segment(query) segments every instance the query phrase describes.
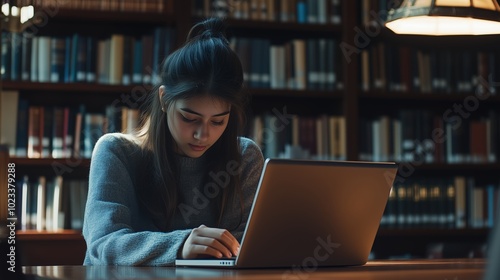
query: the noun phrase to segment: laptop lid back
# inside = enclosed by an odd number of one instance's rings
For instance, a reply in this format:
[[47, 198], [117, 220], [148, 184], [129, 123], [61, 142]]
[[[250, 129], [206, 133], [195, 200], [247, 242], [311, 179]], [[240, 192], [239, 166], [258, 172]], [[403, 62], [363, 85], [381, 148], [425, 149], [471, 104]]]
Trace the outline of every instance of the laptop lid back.
[[267, 159], [265, 164], [247, 226], [242, 240], [241, 249], [236, 265], [240, 267], [295, 267], [309, 269], [313, 267], [328, 266], [362, 265], [367, 261], [397, 170], [397, 165], [393, 163], [382, 163]]

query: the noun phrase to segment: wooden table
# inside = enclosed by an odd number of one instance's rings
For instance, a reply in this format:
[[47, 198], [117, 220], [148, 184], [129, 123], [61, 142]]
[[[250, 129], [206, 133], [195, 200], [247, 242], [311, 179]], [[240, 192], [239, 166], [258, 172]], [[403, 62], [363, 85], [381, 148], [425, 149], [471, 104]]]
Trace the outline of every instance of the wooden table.
[[444, 259], [442, 260], [416, 260], [372, 261], [363, 266], [353, 267], [316, 268], [260, 269], [229, 269], [169, 267], [137, 267], [115, 266], [29, 266], [23, 267], [23, 273], [32, 274], [42, 277], [61, 279], [157, 279], [173, 278], [196, 279], [288, 279], [292, 280], [321, 279], [370, 279], [374, 280], [381, 279], [387, 280], [396, 279], [410, 280], [414, 279], [425, 280], [453, 280], [482, 279], [486, 261], [482, 259]]

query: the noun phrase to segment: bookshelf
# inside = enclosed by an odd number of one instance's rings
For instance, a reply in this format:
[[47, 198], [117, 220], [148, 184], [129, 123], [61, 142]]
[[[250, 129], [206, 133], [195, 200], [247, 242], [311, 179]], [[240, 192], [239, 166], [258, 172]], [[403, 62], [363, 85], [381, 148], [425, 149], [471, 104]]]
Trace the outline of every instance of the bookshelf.
[[[268, 40], [268, 46], [285, 46], [296, 40], [334, 40], [337, 53], [333, 56], [336, 81], [332, 86], [327, 84], [310, 87], [310, 77], [306, 76], [306, 86], [301, 88], [285, 85], [274, 88], [269, 84], [248, 85], [252, 98], [247, 134], [255, 138], [255, 120], [259, 115], [264, 120], [260, 129], [265, 129], [265, 117], [277, 112], [296, 115], [314, 122], [323, 116], [332, 117], [343, 116], [344, 126], [341, 137], [345, 146], [329, 146], [323, 150], [336, 149], [336, 153], [321, 158], [356, 160], [362, 159], [363, 145], [368, 138], [360, 128], [366, 119], [377, 119], [386, 114], [398, 120], [397, 111], [401, 109], [415, 110], [430, 109], [434, 114], [443, 112], [455, 103], [462, 103], [467, 96], [472, 96], [474, 92], [444, 93], [431, 91], [425, 94], [415, 89], [404, 91], [370, 87], [363, 88], [363, 51], [368, 51], [379, 43], [431, 49], [437, 46], [440, 51], [459, 45], [462, 49], [494, 51], [500, 40], [500, 36], [485, 36], [472, 43], [470, 38], [421, 38], [417, 36], [396, 37], [382, 28], [380, 33], [370, 38], [366, 46], [359, 49], [360, 53], [344, 54], [340, 44], [356, 45], [360, 31], [367, 27], [361, 21], [362, 1], [326, 1], [328, 14], [336, 16], [336, 20], [328, 20], [324, 23], [312, 22], [298, 23], [296, 18], [285, 21], [278, 19], [244, 17], [225, 10], [228, 17], [228, 37], [237, 46], [242, 37], [250, 41], [257, 39]], [[146, 12], [99, 10], [87, 8], [72, 9], [64, 6], [39, 31], [38, 36], [48, 36], [71, 35], [75, 32], [101, 39], [124, 30], [124, 25], [133, 36], [139, 36], [146, 30], [150, 31], [157, 27], [167, 27], [175, 30], [174, 45], [179, 45], [192, 24], [205, 16], [202, 1], [164, 0], [164, 12]], [[147, 90], [152, 86], [148, 83], [114, 84], [94, 82], [34, 82], [3, 80], [3, 90], [18, 91], [20, 97], [36, 105], [57, 106], [86, 104], [88, 112], [102, 112], [106, 106], [118, 100], [123, 106], [122, 94], [129, 94], [138, 88]], [[474, 228], [443, 228], [432, 226], [416, 226], [412, 227], [394, 225], [381, 228], [374, 244], [375, 257], [386, 258], [394, 256], [417, 257], [427, 257], [426, 248], [444, 242], [459, 243], [464, 241], [480, 244], [484, 243], [489, 231], [488, 227]], [[477, 163], [465, 162], [451, 164], [447, 162], [409, 163], [414, 169], [408, 178], [454, 178], [458, 175], [476, 179], [478, 186], [493, 185], [498, 192], [500, 181], [498, 175], [500, 154], [496, 150], [497, 161]], [[29, 174], [36, 178], [43, 175], [54, 177], [54, 165], [70, 167], [62, 176], [70, 180], [88, 179], [89, 158], [66, 158], [42, 158], [12, 157], [10, 161], [16, 164], [18, 174]], [[75, 243], [80, 253], [84, 252], [81, 234], [78, 230], [66, 230], [61, 232], [19, 231], [19, 239], [42, 245], [49, 242], [64, 244]], [[481, 103], [480, 113], [497, 110], [500, 99], [498, 94]], [[316, 132], [307, 129], [304, 135], [312, 134], [316, 152], [320, 151]], [[276, 0], [278, 10], [284, 8], [278, 5], [286, 2]], [[301, 139], [296, 138], [297, 143], [302, 144]], [[261, 52], [258, 60], [264, 59]], [[305, 3], [316, 1], [295, 1]], [[284, 133], [293, 134], [289, 129]], [[287, 129], [293, 126], [291, 121]]]
[[[500, 36], [447, 36], [443, 37], [399, 36], [381, 27], [375, 36], [369, 36], [369, 43], [361, 48], [357, 63], [359, 125], [358, 138], [363, 140], [357, 147], [358, 159], [384, 158], [384, 147], [374, 142], [397, 143], [392, 130], [399, 129], [396, 121], [401, 121], [401, 127], [410, 127], [416, 132], [408, 138], [420, 143], [426, 140], [433, 140], [429, 153], [421, 152], [418, 159], [401, 159], [401, 151], [390, 150], [388, 154], [389, 160], [401, 161], [402, 167], [406, 167], [406, 171], [400, 170], [402, 184], [395, 184], [395, 190], [403, 189], [401, 196], [408, 209], [393, 209], [387, 212], [396, 211], [388, 226], [381, 227], [374, 246], [377, 257], [395, 256], [402, 257], [462, 256], [466, 257], [483, 256], [492, 215], [498, 215], [498, 192], [500, 185], [498, 174], [498, 149], [494, 143], [498, 141], [498, 82], [499, 72], [497, 67], [500, 54], [494, 46], [499, 42]], [[446, 226], [446, 222], [431, 225], [413, 224], [422, 211], [419, 207], [430, 207], [434, 195], [430, 195], [429, 189], [434, 189], [441, 200], [440, 207], [448, 194], [455, 198], [455, 204], [451, 203], [452, 217], [458, 223]], [[386, 1], [363, 1], [358, 1], [360, 20], [357, 25], [362, 30], [373, 30], [373, 14], [383, 17], [385, 5], [391, 4]], [[435, 141], [432, 133], [444, 131], [442, 141]], [[487, 127], [487, 133], [476, 130], [479, 124]], [[451, 184], [453, 193], [445, 192]], [[425, 189], [417, 194], [416, 189]], [[412, 146], [418, 150], [423, 146]], [[400, 198], [396, 193], [397, 204]], [[425, 199], [422, 206], [422, 195]], [[467, 221], [458, 222], [461, 218]]]

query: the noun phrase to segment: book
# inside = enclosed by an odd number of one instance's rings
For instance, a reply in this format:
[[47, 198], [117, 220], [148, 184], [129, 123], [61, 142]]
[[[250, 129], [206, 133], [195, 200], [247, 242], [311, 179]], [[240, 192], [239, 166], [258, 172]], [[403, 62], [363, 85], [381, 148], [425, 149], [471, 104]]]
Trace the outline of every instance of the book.
[[74, 62], [72, 58], [73, 48], [73, 36], [65, 36], [64, 38], [65, 42], [65, 46], [64, 67], [64, 82], [67, 83], [72, 82], [72, 66]]
[[469, 124], [470, 126], [469, 133], [468, 137], [470, 138], [470, 150], [471, 162], [478, 163], [486, 163], [488, 155], [488, 145], [487, 124], [485, 120], [471, 120]]
[[51, 156], [54, 158], [62, 158], [66, 155], [64, 152], [65, 147], [64, 142], [65, 134], [65, 111], [63, 107], [54, 107], [53, 110], [52, 136], [52, 152]]
[[11, 60], [12, 56], [11, 53], [12, 49], [11, 47], [10, 38], [11, 36], [9, 32], [4, 32], [2, 29], [1, 33], [2, 39], [1, 53], [2, 57], [1, 71], [2, 79], [6, 80], [10, 80], [11, 78], [10, 74], [11, 72]]
[[22, 36], [22, 40], [21, 69], [21, 80], [24, 81], [30, 81], [31, 79], [31, 63], [32, 57], [31, 59], [32, 50], [31, 52], [33, 42], [32, 37], [28, 36]]
[[119, 34], [113, 34], [111, 37], [110, 47], [110, 51], [109, 66], [110, 64], [109, 83], [111, 84], [121, 84], [123, 78], [124, 48], [125, 40], [123, 35]]
[[39, 106], [30, 106], [28, 110], [29, 113], [28, 118], [28, 130], [27, 137], [28, 135], [27, 148], [27, 156], [30, 158], [41, 158], [42, 154], [43, 128], [44, 129], [43, 107]]
[[82, 103], [77, 110], [74, 123], [75, 123], [74, 129], [75, 129], [73, 145], [73, 157], [78, 158], [84, 157], [84, 140], [83, 140], [85, 136], [85, 125], [84, 120], [86, 112], [86, 107]]
[[122, 79], [121, 84], [126, 85], [130, 85], [132, 82], [132, 78], [133, 60], [134, 56], [133, 51], [134, 38], [131, 36], [124, 36], [123, 41], [123, 60]]
[[153, 35], [147, 34], [142, 36], [142, 84], [152, 84], [154, 64], [159, 62], [153, 60], [154, 44], [154, 40]]
[[73, 53], [73, 55], [76, 55], [74, 67], [73, 81], [76, 82], [86, 82], [87, 76], [87, 45], [88, 37], [86, 36], [79, 36], [78, 41], [77, 39], [76, 53]]
[[38, 82], [39, 80], [38, 74], [39, 62], [39, 50], [38, 52], [39, 44], [39, 37], [33, 37], [31, 43], [31, 59], [30, 66], [31, 64], [30, 71], [30, 81], [33, 82]]
[[84, 158], [90, 158], [92, 154], [93, 149], [97, 141], [104, 133], [103, 129], [104, 121], [104, 115], [97, 113], [86, 113], [82, 119], [84, 122], [84, 136], [82, 140], [84, 144], [83, 155]]
[[51, 55], [50, 59], [51, 59], [50, 65], [51, 69], [50, 76], [50, 82], [56, 83], [60, 82], [64, 82], [65, 64], [66, 46], [66, 42], [65, 38], [55, 37], [51, 39]]
[[63, 206], [64, 191], [63, 176], [56, 176], [54, 179], [53, 201], [52, 212], [52, 230], [64, 229], [65, 210]]
[[270, 49], [270, 88], [279, 89], [285, 88], [286, 83], [285, 80], [285, 50], [284, 46], [280, 45], [272, 45]]
[[97, 42], [96, 44], [97, 39], [91, 36], [89, 36], [86, 40], [87, 45], [86, 47], [85, 64], [86, 76], [85, 81], [89, 83], [92, 83], [97, 81]]
[[16, 154], [16, 145], [18, 109], [19, 109], [19, 91], [2, 91], [0, 94], [0, 144], [8, 146], [10, 156]]
[[11, 66], [10, 71], [10, 79], [13, 80], [21, 80], [22, 54], [22, 36], [24, 36], [20, 33], [12, 32], [10, 35], [11, 50], [10, 52], [11, 56], [10, 65]]
[[103, 84], [104, 84], [108, 83], [110, 74], [108, 70], [109, 70], [109, 63], [106, 62], [109, 61], [110, 53], [110, 41], [108, 40], [99, 40], [97, 43], [97, 64], [96, 68], [97, 76], [97, 82]]
[[51, 42], [52, 38], [47, 36], [39, 36], [38, 39], [38, 77], [38, 82], [50, 82], [51, 68]]
[[143, 67], [144, 63], [143, 58], [143, 42], [141, 39], [137, 39], [134, 41], [133, 48], [133, 56], [132, 77], [132, 83], [137, 84], [138, 84], [142, 83], [143, 79]]
[[63, 134], [62, 132], [63, 140], [63, 151], [62, 156], [65, 158], [69, 158], [73, 156], [74, 141], [75, 131], [75, 126], [76, 122], [75, 117], [76, 113], [74, 108], [64, 107], [63, 110]]
[[43, 158], [47, 158], [52, 156], [53, 141], [53, 108], [48, 106], [44, 106], [42, 109], [42, 113], [43, 113], [42, 117], [43, 125], [41, 134], [42, 136], [42, 152], [41, 157]]
[[30, 200], [31, 196], [30, 192], [31, 188], [29, 180], [29, 178], [27, 175], [23, 175], [23, 179], [21, 180], [22, 190], [21, 199], [21, 203], [17, 206], [21, 208], [21, 215], [20, 217], [21, 221], [20, 226], [21, 224], [21, 230], [26, 230], [31, 228], [31, 219]]
[[306, 42], [301, 39], [294, 39], [292, 42], [293, 46], [294, 64], [294, 68], [296, 88], [300, 90], [306, 89], [307, 85], [306, 62]]
[[37, 187], [36, 192], [37, 190], [36, 199], [36, 213], [35, 211], [34, 215], [36, 218], [36, 230], [40, 231], [46, 229], [45, 219], [46, 219], [46, 201], [47, 184], [45, 176], [40, 176], [38, 179]]

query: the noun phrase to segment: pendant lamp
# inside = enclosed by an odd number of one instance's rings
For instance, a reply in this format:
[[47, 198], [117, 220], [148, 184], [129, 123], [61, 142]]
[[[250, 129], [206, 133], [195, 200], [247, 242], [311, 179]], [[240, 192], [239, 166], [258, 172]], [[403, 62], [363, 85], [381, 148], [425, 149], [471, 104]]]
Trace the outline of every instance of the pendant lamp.
[[385, 24], [387, 28], [397, 34], [442, 36], [451, 35], [485, 35], [500, 34], [500, 7], [497, 0], [403, 0], [401, 4], [398, 8], [390, 10]]

